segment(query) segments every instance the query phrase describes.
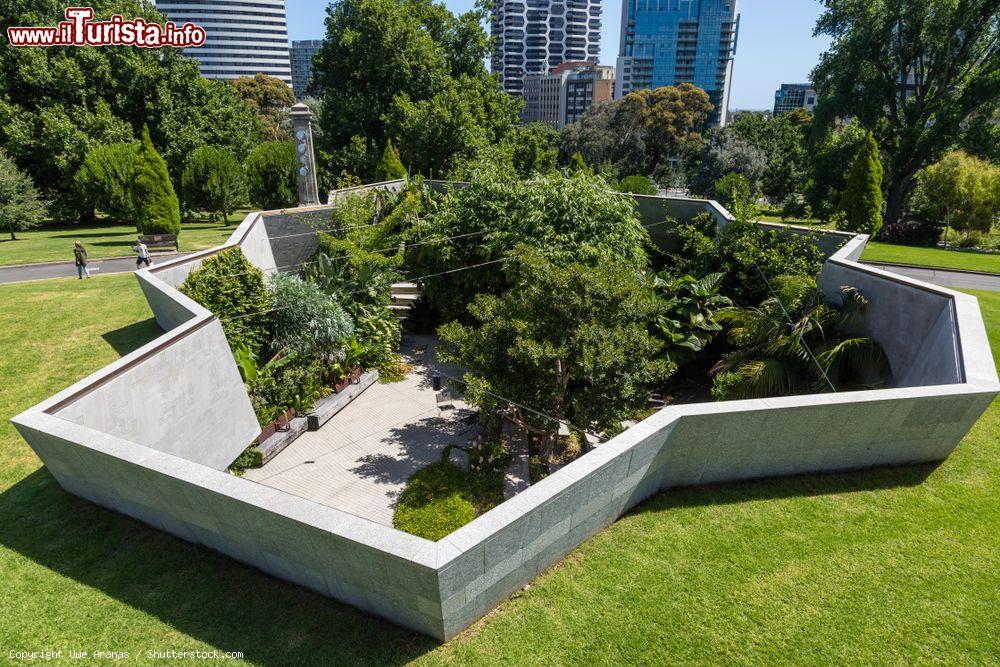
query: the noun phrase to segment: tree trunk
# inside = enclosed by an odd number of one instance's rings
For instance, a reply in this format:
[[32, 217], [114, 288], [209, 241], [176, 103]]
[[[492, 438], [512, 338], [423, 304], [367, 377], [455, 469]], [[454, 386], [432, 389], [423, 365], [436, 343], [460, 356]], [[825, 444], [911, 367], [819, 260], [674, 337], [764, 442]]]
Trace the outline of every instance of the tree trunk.
[[886, 205], [884, 219], [884, 224], [892, 224], [902, 220], [906, 212], [906, 205], [913, 188], [912, 175], [894, 175], [890, 181], [886, 197]]
[[15, 231], [12, 225], [9, 230], [10, 236], [10, 240], [14, 241], [18, 240], [15, 234]]

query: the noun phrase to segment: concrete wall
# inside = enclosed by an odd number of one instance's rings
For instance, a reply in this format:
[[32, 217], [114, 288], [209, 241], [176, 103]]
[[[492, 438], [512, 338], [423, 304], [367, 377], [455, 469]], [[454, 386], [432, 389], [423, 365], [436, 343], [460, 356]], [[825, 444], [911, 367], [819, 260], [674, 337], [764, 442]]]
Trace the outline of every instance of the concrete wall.
[[[160, 339], [12, 419], [17, 429], [66, 490], [292, 581], [436, 638], [449, 639], [573, 548], [649, 495], [675, 486], [939, 460], [948, 455], [1000, 390], [984, 325], [975, 298], [856, 264], [867, 238], [859, 236], [831, 254], [819, 281], [830, 294], [841, 284], [857, 285], [872, 300], [870, 331], [888, 350], [901, 387], [874, 391], [681, 406], [664, 409], [440, 541], [432, 543], [310, 501], [221, 472], [219, 462], [245, 446], [253, 417], [217, 320], [173, 288], [213, 250], [136, 273], [159, 322], [171, 330]], [[281, 267], [281, 257], [304, 257], [306, 246], [285, 247], [260, 233], [284, 229], [309, 210], [250, 216], [230, 243], [247, 244], [248, 258], [262, 266]], [[708, 210], [723, 225], [729, 216], [715, 203], [641, 201], [642, 215], [658, 217], [664, 211]], [[221, 410], [204, 400], [209, 387], [227, 398]], [[143, 418], [157, 433], [142, 433], [133, 417]], [[329, 215], [329, 208], [318, 207], [316, 215]]]

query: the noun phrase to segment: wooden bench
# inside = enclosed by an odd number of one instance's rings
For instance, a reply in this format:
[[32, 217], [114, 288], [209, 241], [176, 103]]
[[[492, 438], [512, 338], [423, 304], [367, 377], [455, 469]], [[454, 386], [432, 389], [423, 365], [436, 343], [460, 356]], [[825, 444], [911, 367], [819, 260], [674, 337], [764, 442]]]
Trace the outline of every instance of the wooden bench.
[[151, 235], [143, 235], [138, 238], [151, 250], [158, 249], [172, 249], [179, 252], [179, 244], [177, 235], [171, 234], [155, 234]]

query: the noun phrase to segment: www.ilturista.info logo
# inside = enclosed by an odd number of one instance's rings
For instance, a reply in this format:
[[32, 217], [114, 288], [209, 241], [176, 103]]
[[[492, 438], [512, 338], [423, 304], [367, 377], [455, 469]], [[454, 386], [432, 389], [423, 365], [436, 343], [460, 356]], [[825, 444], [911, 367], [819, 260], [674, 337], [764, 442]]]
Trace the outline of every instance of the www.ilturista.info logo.
[[114, 15], [108, 21], [93, 21], [94, 9], [89, 7], [70, 7], [65, 10], [66, 20], [53, 27], [42, 27], [32, 26], [7, 28], [7, 34], [10, 44], [17, 47], [36, 46], [134, 46], [146, 48], [172, 47], [177, 48], [198, 47], [204, 44], [207, 32], [201, 27], [188, 22], [181, 27], [170, 21], [163, 25], [148, 22], [141, 18], [126, 20], [120, 15]]

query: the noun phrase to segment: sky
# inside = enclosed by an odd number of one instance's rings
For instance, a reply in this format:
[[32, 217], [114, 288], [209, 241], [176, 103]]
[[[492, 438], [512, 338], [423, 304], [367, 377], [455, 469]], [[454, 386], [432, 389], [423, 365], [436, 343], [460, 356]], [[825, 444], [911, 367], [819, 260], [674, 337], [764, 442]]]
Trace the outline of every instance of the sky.
[[[734, 67], [730, 109], [769, 109], [773, 107], [774, 93], [781, 83], [799, 83], [808, 81], [810, 72], [829, 43], [827, 37], [813, 38], [812, 32], [822, 7], [818, 0], [740, 0], [740, 31]], [[324, 34], [325, 9], [330, 0], [286, 0], [286, 12], [290, 40], [321, 39]], [[617, 57], [622, 0], [604, 0], [600, 64], [614, 65]], [[447, 7], [455, 13], [469, 11], [475, 0], [444, 0]]]

